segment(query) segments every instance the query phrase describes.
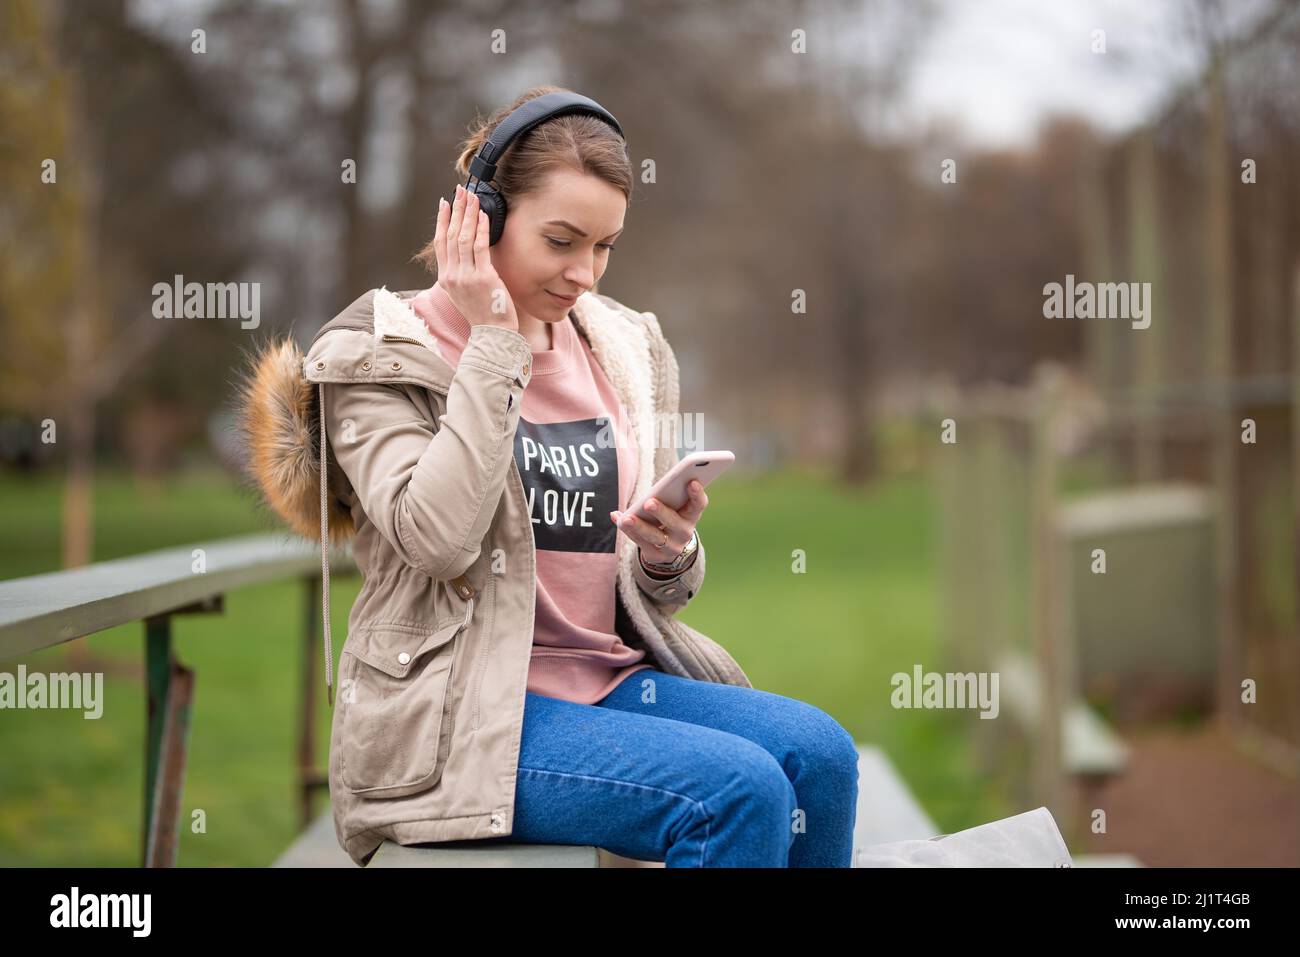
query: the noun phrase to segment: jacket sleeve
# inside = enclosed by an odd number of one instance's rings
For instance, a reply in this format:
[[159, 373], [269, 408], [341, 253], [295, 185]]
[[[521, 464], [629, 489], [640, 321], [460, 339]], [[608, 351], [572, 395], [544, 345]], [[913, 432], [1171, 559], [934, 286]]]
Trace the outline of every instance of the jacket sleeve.
[[507, 479], [521, 403], [520, 397], [529, 380], [531, 351], [525, 338], [516, 331], [497, 326], [474, 325], [448, 391], [445, 413], [435, 429], [410, 399], [402, 385], [377, 382], [326, 383], [325, 393], [327, 432], [333, 458], [346, 475], [365, 514], [402, 560], [436, 579], [451, 579], [463, 574], [476, 559]]
[[[675, 578], [657, 580], [646, 573], [638, 560], [633, 563], [633, 574], [637, 584], [663, 614], [670, 616], [686, 608], [699, 592], [704, 578], [705, 568], [704, 541], [697, 528], [698, 545], [694, 562]], [[660, 429], [658, 425], [667, 416], [676, 416], [679, 412], [679, 371], [673, 350], [661, 332], [657, 318], [652, 312], [643, 312], [643, 317], [654, 346], [656, 382], [654, 408], [656, 419], [654, 435], [675, 434], [675, 430]], [[661, 449], [656, 442], [653, 479], [657, 481], [681, 459], [675, 443], [664, 443]]]

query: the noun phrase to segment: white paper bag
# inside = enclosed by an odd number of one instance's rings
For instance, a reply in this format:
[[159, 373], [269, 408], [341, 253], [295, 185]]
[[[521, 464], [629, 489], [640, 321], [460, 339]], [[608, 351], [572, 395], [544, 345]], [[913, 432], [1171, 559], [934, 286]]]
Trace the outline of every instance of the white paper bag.
[[907, 840], [875, 845], [856, 849], [854, 867], [1072, 867], [1073, 863], [1064, 840], [1047, 808], [1041, 806], [1031, 811], [954, 833], [925, 840]]

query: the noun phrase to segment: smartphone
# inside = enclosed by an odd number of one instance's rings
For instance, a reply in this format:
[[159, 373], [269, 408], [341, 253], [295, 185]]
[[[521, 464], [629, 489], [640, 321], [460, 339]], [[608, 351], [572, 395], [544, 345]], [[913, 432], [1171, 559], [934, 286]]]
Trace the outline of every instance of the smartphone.
[[644, 509], [644, 501], [651, 497], [679, 511], [689, 501], [688, 482], [695, 478], [706, 488], [713, 479], [727, 470], [735, 461], [734, 453], [723, 450], [691, 452], [681, 459], [650, 491], [635, 507], [626, 510], [655, 525], [660, 523], [655, 513]]

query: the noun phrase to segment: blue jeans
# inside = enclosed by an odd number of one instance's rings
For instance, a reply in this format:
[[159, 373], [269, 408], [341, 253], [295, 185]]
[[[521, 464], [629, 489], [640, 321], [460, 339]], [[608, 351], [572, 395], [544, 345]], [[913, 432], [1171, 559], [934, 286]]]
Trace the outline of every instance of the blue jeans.
[[686, 678], [648, 669], [632, 673], [595, 705], [581, 704], [527, 692], [519, 763], [513, 832], [500, 840], [522, 843], [595, 845], [627, 858], [664, 862], [667, 867], [851, 867], [858, 778], [854, 738], [828, 714], [809, 704], [765, 691]]

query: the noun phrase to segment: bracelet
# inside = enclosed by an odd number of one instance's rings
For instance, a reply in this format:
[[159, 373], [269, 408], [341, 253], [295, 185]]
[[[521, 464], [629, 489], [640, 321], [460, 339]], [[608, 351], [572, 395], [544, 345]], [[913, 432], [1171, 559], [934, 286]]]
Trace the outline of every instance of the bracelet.
[[689, 560], [680, 568], [674, 568], [671, 563], [662, 563], [646, 562], [638, 548], [638, 560], [643, 570], [648, 573], [655, 573], [676, 578], [694, 566], [699, 550], [698, 546], [697, 532], [693, 532], [691, 540], [697, 542], [696, 546], [691, 552]]
[[647, 576], [657, 581], [669, 581], [680, 577], [690, 567], [690, 563], [684, 568], [679, 571], [673, 571], [655, 567], [646, 563], [643, 559], [639, 559], [642, 570]]
[[676, 571], [670, 571], [649, 566], [642, 559], [640, 563], [642, 570], [648, 578], [661, 583], [676, 580], [686, 573], [694, 564], [694, 558], [683, 569]]

